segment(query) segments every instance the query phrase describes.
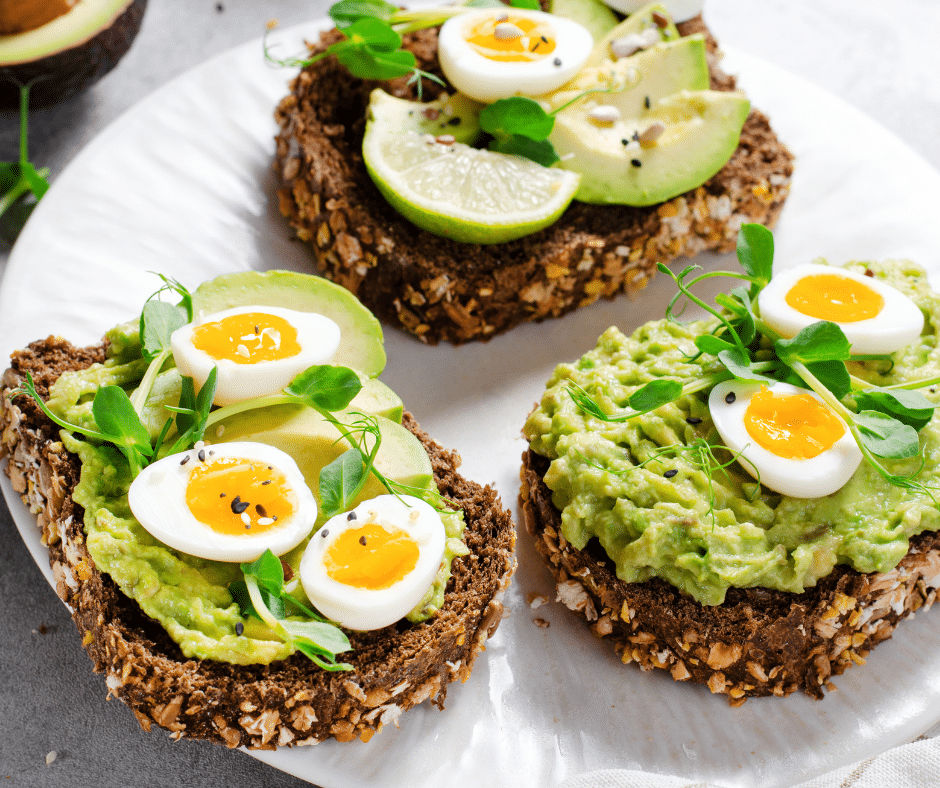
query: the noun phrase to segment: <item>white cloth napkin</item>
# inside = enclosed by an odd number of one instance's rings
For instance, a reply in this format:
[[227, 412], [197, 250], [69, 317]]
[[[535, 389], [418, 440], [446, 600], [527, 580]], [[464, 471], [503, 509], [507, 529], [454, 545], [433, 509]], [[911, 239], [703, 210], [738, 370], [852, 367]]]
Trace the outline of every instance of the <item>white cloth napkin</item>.
[[[940, 738], [927, 738], [897, 747], [882, 754], [833, 771], [800, 784], [794, 788], [937, 788], [940, 784]], [[560, 788], [721, 788], [719, 784], [629, 770], [603, 770], [578, 775], [564, 782]]]

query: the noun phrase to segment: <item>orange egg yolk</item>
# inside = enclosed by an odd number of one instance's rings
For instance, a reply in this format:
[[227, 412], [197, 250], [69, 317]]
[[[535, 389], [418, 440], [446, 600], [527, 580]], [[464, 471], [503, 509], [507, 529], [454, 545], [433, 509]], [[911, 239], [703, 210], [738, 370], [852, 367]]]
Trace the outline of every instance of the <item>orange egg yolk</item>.
[[258, 312], [228, 316], [218, 321], [201, 324], [193, 330], [193, 346], [218, 360], [226, 359], [239, 364], [249, 364], [291, 358], [302, 350], [297, 340], [297, 330], [286, 319], [274, 315]]
[[260, 461], [231, 457], [199, 462], [195, 454], [190, 454], [192, 463], [196, 463], [189, 476], [186, 491], [186, 503], [195, 518], [217, 532], [230, 535], [252, 535], [276, 528], [296, 510], [294, 495], [283, 473], [276, 468]]
[[803, 277], [790, 289], [785, 298], [786, 303], [801, 313], [815, 318], [842, 323], [855, 322], [876, 317], [884, 307], [884, 298], [870, 287], [851, 279], [834, 274], [822, 274]]
[[[498, 19], [494, 17], [486, 18], [477, 22], [467, 32], [465, 39], [478, 54], [490, 60], [502, 62], [527, 62], [540, 60], [555, 50], [556, 45], [553, 28], [547, 23], [520, 16], [505, 14]], [[500, 25], [502, 30], [514, 25], [523, 34], [510, 37], [502, 37], [496, 30]]]
[[361, 527], [347, 530], [336, 539], [325, 554], [324, 563], [327, 574], [339, 583], [353, 587], [371, 590], [387, 589], [401, 580], [415, 568], [419, 554], [418, 544], [402, 529], [388, 528], [376, 523], [366, 523]]
[[761, 386], [760, 390], [754, 394], [745, 412], [744, 425], [751, 438], [768, 451], [781, 458], [805, 460], [817, 456], [828, 449], [845, 434], [845, 426], [829, 409], [809, 394], [776, 395], [765, 386]]

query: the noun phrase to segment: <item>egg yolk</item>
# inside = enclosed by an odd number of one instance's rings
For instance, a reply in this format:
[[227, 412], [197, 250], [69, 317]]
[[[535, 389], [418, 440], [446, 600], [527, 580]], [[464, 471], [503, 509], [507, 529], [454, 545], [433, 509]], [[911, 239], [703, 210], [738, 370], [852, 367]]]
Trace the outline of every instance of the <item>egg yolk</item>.
[[337, 538], [327, 551], [324, 560], [326, 572], [331, 578], [344, 585], [371, 590], [387, 589], [401, 580], [416, 567], [419, 555], [418, 545], [405, 531], [397, 528], [388, 528], [376, 523], [367, 523], [360, 527], [347, 530]]
[[781, 458], [807, 460], [817, 456], [835, 444], [845, 433], [844, 425], [830, 410], [809, 394], [775, 395], [765, 386], [761, 386], [760, 390], [754, 394], [745, 412], [744, 425], [751, 438], [768, 451]]
[[822, 274], [803, 277], [790, 289], [785, 298], [786, 303], [801, 313], [816, 318], [842, 323], [855, 322], [876, 317], [884, 307], [884, 298], [878, 293], [860, 282], [834, 274]]
[[260, 461], [231, 457], [226, 457], [201, 463], [191, 454], [196, 464], [189, 476], [186, 491], [186, 503], [195, 518], [217, 532], [230, 535], [252, 535], [274, 529], [295, 511], [294, 495], [283, 473], [276, 468]]
[[301, 348], [297, 340], [297, 329], [282, 317], [259, 312], [228, 316], [218, 321], [201, 324], [193, 330], [193, 346], [217, 360], [227, 359], [238, 364], [249, 364], [290, 358], [300, 353]]
[[539, 60], [554, 51], [556, 46], [553, 27], [545, 22], [508, 14], [498, 17], [484, 18], [469, 28], [464, 38], [481, 57], [500, 62], [527, 62]]

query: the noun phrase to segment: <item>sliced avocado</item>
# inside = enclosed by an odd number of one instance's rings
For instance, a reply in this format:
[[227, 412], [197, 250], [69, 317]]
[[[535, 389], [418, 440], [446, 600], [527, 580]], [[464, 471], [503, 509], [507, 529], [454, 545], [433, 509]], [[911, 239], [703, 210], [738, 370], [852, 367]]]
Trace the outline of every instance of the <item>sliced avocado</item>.
[[197, 317], [238, 306], [277, 306], [298, 311], [316, 312], [331, 318], [339, 325], [341, 333], [340, 347], [331, 363], [349, 367], [370, 377], [376, 377], [384, 368], [386, 360], [381, 326], [376, 318], [346, 289], [318, 276], [276, 270], [264, 272], [252, 271], [223, 275], [200, 285], [193, 295], [194, 310]]
[[413, 131], [434, 136], [451, 135], [457, 142], [472, 145], [480, 135], [479, 114], [484, 105], [460, 93], [444, 94], [437, 100], [427, 103], [419, 103], [395, 97], [378, 88], [370, 93], [370, 103], [367, 116], [371, 121], [373, 107], [379, 107], [384, 119], [388, 119], [390, 127], [402, 132]]
[[[585, 91], [616, 86], [625, 86], [617, 91], [591, 93], [558, 113], [556, 121], [563, 115], [574, 117], [582, 115], [592, 107], [600, 104], [616, 106], [627, 123], [641, 117], [647, 110], [647, 105], [653, 105], [662, 98], [682, 90], [703, 90], [709, 87], [709, 72], [703, 35], [695, 35], [663, 43], [618, 60], [584, 68], [560, 90], [545, 98], [554, 110], [568, 104]], [[565, 153], [555, 144], [560, 157]]]
[[654, 144], [642, 147], [638, 142], [624, 146], [619, 140], [629, 138], [637, 123], [636, 118], [629, 125], [622, 120], [609, 127], [602, 127], [589, 120], [584, 109], [559, 113], [551, 139], [563, 159], [563, 165], [583, 174], [577, 199], [591, 203], [617, 203], [638, 206], [652, 205], [667, 200], [702, 184], [724, 166], [737, 147], [741, 130], [749, 112], [749, 102], [742, 94], [711, 91], [684, 91], [661, 99], [638, 120], [644, 128], [660, 120], [666, 129]]
[[[19, 84], [32, 83], [31, 104], [46, 104], [67, 99], [89, 86], [110, 71], [129, 48], [140, 27], [147, 0], [78, 0], [74, 4], [65, 2], [66, 12], [58, 14], [61, 3], [44, 0], [21, 0], [21, 3], [0, 4], [0, 28], [11, 33], [0, 36], [0, 103], [8, 106], [17, 103]], [[39, 7], [43, 13], [38, 16], [23, 14], [18, 9], [29, 4]], [[36, 28], [30, 25], [43, 20]]]
[[377, 379], [366, 377], [360, 374], [363, 387], [349, 405], [347, 410], [380, 416], [400, 424], [403, 417], [403, 403], [400, 397], [389, 387]]
[[[630, 14], [625, 20], [608, 32], [605, 36], [595, 43], [594, 47], [584, 66], [592, 66], [617, 61], [616, 57], [612, 54], [611, 45], [613, 41], [633, 35], [641, 34], [648, 30], [654, 29], [659, 32], [661, 41], [669, 41], [678, 39], [680, 35], [668, 10], [660, 3], [654, 2]], [[658, 14], [668, 20], [665, 27], [660, 28], [654, 20], [654, 14]]]
[[617, 26], [618, 18], [607, 4], [601, 0], [550, 0], [548, 9], [550, 13], [578, 22], [588, 30], [596, 42]]
[[[265, 410], [263, 414], [256, 411], [236, 415], [226, 420], [224, 433], [216, 442], [250, 441], [268, 444], [287, 452], [295, 459], [308, 485], [319, 501], [319, 477], [321, 469], [350, 448], [336, 427], [309, 407], [279, 406]], [[382, 440], [376, 460], [376, 468], [387, 478], [421, 490], [427, 489], [433, 482], [433, 471], [430, 460], [422, 445], [412, 433], [401, 425], [376, 415]], [[356, 502], [386, 493], [385, 489], [373, 475], [367, 482]], [[348, 425], [357, 418], [349, 410], [334, 414], [338, 421]], [[317, 522], [322, 522], [322, 512]]]

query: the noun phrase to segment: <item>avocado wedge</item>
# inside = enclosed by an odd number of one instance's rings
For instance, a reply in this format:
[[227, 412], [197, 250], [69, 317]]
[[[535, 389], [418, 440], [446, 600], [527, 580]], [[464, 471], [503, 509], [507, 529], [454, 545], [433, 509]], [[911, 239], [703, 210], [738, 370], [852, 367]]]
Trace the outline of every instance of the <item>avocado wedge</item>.
[[[18, 0], [8, 3], [0, 3], [0, 29], [14, 31], [0, 36], [0, 103], [8, 107], [17, 104], [20, 84], [32, 83], [31, 102], [35, 105], [50, 104], [70, 98], [98, 80], [113, 68], [130, 47], [140, 27], [148, 0], [78, 0], [74, 3], [45, 0]], [[40, 26], [21, 29], [38, 21]], [[52, 17], [64, 7], [68, 10]]]

